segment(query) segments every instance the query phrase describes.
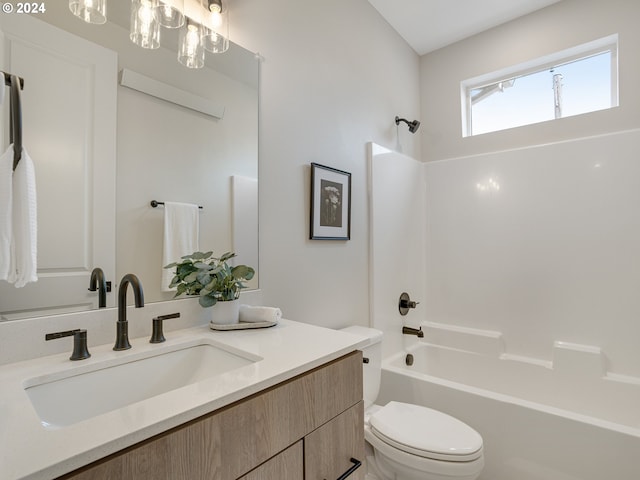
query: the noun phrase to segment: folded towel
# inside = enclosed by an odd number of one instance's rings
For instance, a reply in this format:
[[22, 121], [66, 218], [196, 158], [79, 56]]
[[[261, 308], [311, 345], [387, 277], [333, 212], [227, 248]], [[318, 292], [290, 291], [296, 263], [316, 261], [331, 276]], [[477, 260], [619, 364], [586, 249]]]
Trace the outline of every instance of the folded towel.
[[[13, 256], [15, 268], [10, 272], [9, 281], [14, 282], [16, 287], [23, 287], [29, 282], [37, 282], [37, 205], [35, 171], [33, 162], [23, 146], [21, 158], [13, 174], [13, 236], [14, 240], [13, 249]], [[15, 271], [15, 277], [11, 277]]]
[[13, 147], [12, 144], [0, 158], [0, 280], [8, 280], [10, 271], [11, 245], [13, 234], [12, 219], [13, 199], [13, 189], [12, 185], [13, 177]]
[[258, 322], [278, 322], [282, 317], [282, 311], [278, 308], [262, 306], [258, 306], [240, 305], [239, 314], [239, 322], [249, 322], [253, 323]]
[[[163, 260], [162, 267], [169, 264], [180, 260], [181, 257], [199, 251], [199, 210], [198, 205], [173, 202], [165, 202], [164, 209], [164, 237]], [[174, 270], [163, 268], [162, 272], [161, 287], [162, 291], [174, 291], [169, 286], [175, 274]]]

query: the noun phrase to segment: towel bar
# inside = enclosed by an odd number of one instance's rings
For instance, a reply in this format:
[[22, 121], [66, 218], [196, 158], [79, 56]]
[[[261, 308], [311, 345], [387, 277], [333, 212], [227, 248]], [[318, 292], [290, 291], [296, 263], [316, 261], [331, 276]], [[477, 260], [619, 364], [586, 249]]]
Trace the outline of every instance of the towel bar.
[[[153, 208], [157, 208], [160, 205], [164, 205], [165, 203], [160, 201], [152, 200], [150, 203], [150, 204]], [[199, 209], [203, 209], [203, 206], [198, 206]]]

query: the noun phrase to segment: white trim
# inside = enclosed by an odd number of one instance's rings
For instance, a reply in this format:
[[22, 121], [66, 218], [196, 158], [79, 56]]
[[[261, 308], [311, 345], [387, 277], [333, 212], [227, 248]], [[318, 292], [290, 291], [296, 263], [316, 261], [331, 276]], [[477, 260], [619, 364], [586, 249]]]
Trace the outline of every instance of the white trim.
[[194, 94], [151, 78], [128, 69], [122, 69], [120, 77], [120, 84], [124, 86], [172, 103], [194, 110], [219, 119], [224, 118], [225, 107], [207, 98], [200, 96]]

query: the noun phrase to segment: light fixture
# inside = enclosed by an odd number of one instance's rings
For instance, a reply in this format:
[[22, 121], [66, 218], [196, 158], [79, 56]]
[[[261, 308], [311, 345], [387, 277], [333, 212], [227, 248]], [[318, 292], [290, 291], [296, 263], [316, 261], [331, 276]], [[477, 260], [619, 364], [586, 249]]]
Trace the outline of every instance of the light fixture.
[[207, 2], [209, 11], [213, 13], [214, 12], [220, 13], [222, 10], [222, 0], [206, 0]]
[[155, 10], [156, 18], [160, 25], [164, 27], [173, 29], [182, 27], [185, 23], [184, 6], [184, 0], [159, 0]]
[[178, 50], [178, 61], [185, 66], [189, 68], [202, 68], [204, 65], [204, 60], [205, 52], [203, 47], [202, 38], [203, 28], [200, 24], [187, 19], [185, 26], [181, 29], [180, 34]]
[[69, 8], [74, 15], [88, 23], [95, 24], [104, 24], [106, 21], [106, 0], [69, 0]]
[[154, 11], [158, 6], [158, 0], [132, 0], [131, 6], [130, 27], [130, 38], [133, 43], [143, 48], [150, 49], [155, 49], [160, 47], [160, 25], [156, 18]]
[[[130, 38], [133, 43], [145, 49], [156, 49], [160, 47], [160, 27], [179, 29], [178, 61], [189, 68], [203, 68], [205, 59], [205, 50], [215, 54], [226, 52], [230, 48], [228, 3], [223, 5], [223, 0], [129, 0], [131, 4], [130, 11]], [[86, 22], [97, 24], [105, 23], [107, 19], [106, 4], [107, 0], [69, 0], [69, 8], [72, 13]], [[118, 0], [123, 2], [128, 0]]]
[[206, 50], [212, 53], [223, 53], [229, 49], [229, 26], [228, 11], [223, 11], [222, 0], [203, 0], [207, 5], [209, 12], [205, 17], [203, 24], [204, 29], [203, 34], [203, 45]]

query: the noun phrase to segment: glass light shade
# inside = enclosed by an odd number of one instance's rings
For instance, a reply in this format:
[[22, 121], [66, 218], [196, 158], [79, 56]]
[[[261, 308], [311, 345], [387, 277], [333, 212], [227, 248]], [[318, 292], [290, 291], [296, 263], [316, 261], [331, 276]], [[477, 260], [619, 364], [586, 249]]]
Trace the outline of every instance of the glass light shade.
[[202, 38], [202, 31], [203, 29], [201, 25], [187, 20], [186, 24], [180, 32], [178, 55], [178, 61], [185, 66], [189, 68], [202, 68], [204, 64], [205, 51], [203, 47]]
[[229, 25], [228, 10], [220, 12], [215, 11], [207, 14], [208, 17], [204, 23], [203, 41], [203, 45], [206, 50], [212, 53], [222, 53], [227, 51], [229, 47]]
[[184, 8], [184, 0], [166, 0], [168, 1], [158, 0], [155, 10], [155, 15], [157, 20], [161, 26], [174, 29], [182, 27], [185, 23]]
[[95, 24], [103, 24], [107, 21], [106, 12], [106, 0], [69, 0], [69, 8], [74, 15], [88, 23]]
[[158, 0], [132, 0], [131, 6], [130, 27], [130, 38], [133, 43], [145, 49], [157, 49], [160, 45], [160, 26], [153, 12], [158, 5]]

